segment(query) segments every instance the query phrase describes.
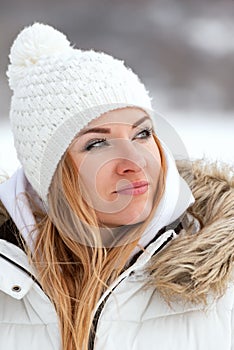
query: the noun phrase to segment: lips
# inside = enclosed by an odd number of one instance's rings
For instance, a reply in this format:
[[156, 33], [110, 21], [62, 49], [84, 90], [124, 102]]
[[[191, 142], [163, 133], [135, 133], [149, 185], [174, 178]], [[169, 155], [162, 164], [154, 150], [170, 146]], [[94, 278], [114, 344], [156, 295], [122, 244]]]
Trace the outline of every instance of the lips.
[[148, 189], [148, 187], [149, 183], [147, 181], [144, 180], [140, 181], [133, 182], [130, 184], [121, 188], [114, 192], [121, 194], [132, 195], [136, 195], [145, 193]]

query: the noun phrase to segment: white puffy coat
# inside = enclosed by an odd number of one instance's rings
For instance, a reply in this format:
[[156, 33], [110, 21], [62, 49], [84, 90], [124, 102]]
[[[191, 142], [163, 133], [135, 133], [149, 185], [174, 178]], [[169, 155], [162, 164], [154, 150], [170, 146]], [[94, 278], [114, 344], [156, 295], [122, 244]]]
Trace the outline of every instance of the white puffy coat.
[[[224, 295], [217, 302], [211, 302], [205, 310], [203, 305], [198, 305], [179, 303], [173, 303], [170, 308], [153, 287], [145, 289], [144, 266], [150, 257], [158, 247], [158, 242], [152, 244], [131, 268], [123, 273], [115, 284], [117, 286], [107, 300], [99, 318], [94, 349], [99, 350], [131, 350], [157, 349], [164, 350], [234, 350], [234, 288], [231, 284]], [[26, 257], [22, 250], [4, 240], [0, 240], [0, 252], [1, 256], [0, 263], [0, 349], [15, 350], [61, 350], [57, 318], [53, 305], [38, 285], [23, 271], [4, 258], [3, 256], [19, 264], [26, 269], [29, 269]]]

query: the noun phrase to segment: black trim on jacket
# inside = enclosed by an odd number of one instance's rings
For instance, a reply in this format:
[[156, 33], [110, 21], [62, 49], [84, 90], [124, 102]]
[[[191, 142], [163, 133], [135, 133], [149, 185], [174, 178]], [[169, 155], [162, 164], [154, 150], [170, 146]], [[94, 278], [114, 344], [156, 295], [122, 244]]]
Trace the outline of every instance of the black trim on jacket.
[[[92, 329], [90, 334], [88, 350], [93, 350], [94, 348], [94, 344], [96, 332], [100, 315], [111, 293], [109, 293], [102, 302], [98, 308], [94, 316], [92, 324]], [[181, 220], [181, 216], [180, 218], [176, 220], [172, 223], [169, 225], [162, 228], [145, 247], [144, 249], [146, 249], [149, 245], [155, 241], [165, 232], [171, 229], [172, 229], [176, 232], [175, 233], [179, 234], [183, 227]], [[143, 252], [142, 250], [135, 254], [128, 264], [126, 268], [127, 268], [133, 265], [137, 260]], [[153, 255], [157, 254], [166, 244], [173, 239], [173, 234], [171, 234], [165, 242], [155, 251]], [[123, 279], [113, 288], [113, 290], [121, 283]]]
[[[11, 218], [8, 218], [0, 227], [0, 239], [1, 239], [13, 244], [22, 250], [26, 253], [26, 244], [23, 238], [15, 224]], [[32, 275], [29, 271], [20, 265], [3, 254], [0, 253], [0, 257], [11, 263], [25, 273], [43, 290], [40, 284], [36, 278], [36, 277]]]
[[15, 245], [21, 249], [26, 253], [25, 247], [26, 245], [22, 235], [20, 235], [19, 231], [15, 224], [11, 218], [9, 218], [1, 225], [0, 230], [0, 239], [2, 239], [6, 241]]

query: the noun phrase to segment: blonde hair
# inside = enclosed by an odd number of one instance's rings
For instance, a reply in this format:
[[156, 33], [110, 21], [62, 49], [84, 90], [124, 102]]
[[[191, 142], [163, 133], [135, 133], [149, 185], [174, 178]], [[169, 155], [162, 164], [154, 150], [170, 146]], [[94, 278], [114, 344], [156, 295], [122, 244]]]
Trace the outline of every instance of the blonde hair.
[[[38, 223], [36, 228], [38, 232], [33, 261], [38, 273], [38, 277], [43, 289], [54, 304], [59, 318], [62, 343], [62, 350], [88, 350], [90, 335], [94, 336], [92, 328], [93, 311], [104, 290], [125, 268], [131, 253], [138, 243], [139, 238], [151, 219], [154, 213], [164, 189], [164, 181], [166, 169], [165, 160], [159, 141], [154, 137], [161, 155], [161, 171], [159, 189], [154, 207], [146, 221], [140, 224], [130, 226], [123, 244], [107, 248], [100, 245], [101, 237], [96, 215], [94, 209], [87, 206], [79, 192], [79, 185], [76, 167], [68, 153], [64, 156], [57, 169], [51, 185], [48, 200], [50, 210], [49, 215], [42, 215], [37, 212]], [[74, 232], [79, 233], [79, 236], [74, 236]], [[87, 233], [92, 241], [87, 240]]]

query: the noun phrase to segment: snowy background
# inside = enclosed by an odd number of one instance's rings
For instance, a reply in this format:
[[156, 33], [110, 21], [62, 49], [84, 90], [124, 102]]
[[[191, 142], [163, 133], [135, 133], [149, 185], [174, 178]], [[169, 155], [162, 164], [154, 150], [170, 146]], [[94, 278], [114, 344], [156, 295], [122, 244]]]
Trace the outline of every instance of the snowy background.
[[218, 159], [234, 164], [234, 4], [234, 0], [195, 0], [120, 0], [116, 1], [100, 0], [39, 0], [35, 2], [28, 0], [0, 0], [0, 171], [13, 172], [18, 166], [8, 119], [11, 93], [8, 86], [5, 74], [8, 63], [8, 56], [13, 40], [22, 28], [36, 21], [50, 24], [67, 34], [69, 40], [79, 48], [101, 50], [124, 60], [140, 77], [151, 92], [154, 107], [177, 132], [183, 141], [189, 157], [193, 158], [205, 156], [213, 160]]

